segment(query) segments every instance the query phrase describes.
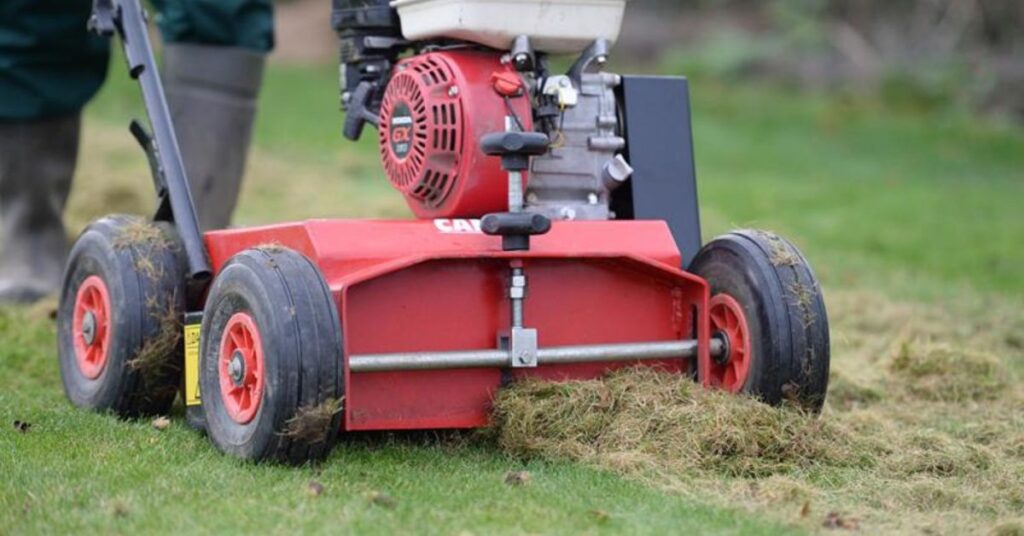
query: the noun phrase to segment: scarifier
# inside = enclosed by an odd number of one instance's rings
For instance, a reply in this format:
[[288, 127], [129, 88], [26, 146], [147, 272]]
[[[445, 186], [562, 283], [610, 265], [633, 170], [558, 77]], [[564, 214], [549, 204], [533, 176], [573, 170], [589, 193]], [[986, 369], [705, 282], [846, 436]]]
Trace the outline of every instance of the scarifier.
[[[78, 406], [130, 416], [167, 412], [180, 390], [190, 424], [203, 429], [218, 448], [244, 459], [301, 462], [326, 457], [340, 433], [365, 430], [466, 428], [486, 426], [492, 397], [503, 385], [529, 377], [560, 381], [595, 378], [622, 367], [644, 365], [690, 376], [707, 386], [818, 410], [825, 396], [829, 364], [828, 324], [819, 286], [805, 259], [790, 243], [766, 231], [736, 231], [701, 246], [687, 79], [678, 77], [624, 76], [603, 71], [627, 4], [619, 0], [334, 0], [332, 22], [340, 39], [343, 136], [356, 141], [369, 124], [378, 131], [380, 158], [388, 180], [403, 195], [416, 219], [394, 221], [329, 219], [200, 233], [139, 0], [95, 0], [91, 26], [102, 35], [120, 34], [131, 74], [141, 85], [151, 130], [134, 121], [131, 130], [149, 157], [159, 202], [153, 219], [111, 215], [93, 223], [80, 235], [68, 263], [58, 315], [60, 367], [67, 396]], [[575, 60], [565, 74], [553, 72], [550, 58], [561, 53]]]

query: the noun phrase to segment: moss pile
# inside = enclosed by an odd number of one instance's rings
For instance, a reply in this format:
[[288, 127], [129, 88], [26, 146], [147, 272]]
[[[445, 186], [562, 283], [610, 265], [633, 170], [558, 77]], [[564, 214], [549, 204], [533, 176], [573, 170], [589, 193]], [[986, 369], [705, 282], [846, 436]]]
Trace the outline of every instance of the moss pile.
[[704, 390], [687, 378], [646, 368], [623, 370], [599, 380], [557, 384], [528, 381], [512, 385], [497, 396], [490, 437], [514, 456], [578, 461], [610, 470], [699, 500], [752, 509], [810, 529], [818, 529], [839, 518], [864, 530], [903, 533], [1011, 533], [1024, 515], [1024, 394], [1019, 381], [1024, 370], [1024, 354], [1013, 342], [1024, 321], [1015, 308], [981, 307], [954, 313], [949, 310], [894, 302], [879, 295], [845, 292], [830, 299], [834, 353], [830, 393], [824, 413], [817, 417], [792, 408], [772, 408], [749, 398]]

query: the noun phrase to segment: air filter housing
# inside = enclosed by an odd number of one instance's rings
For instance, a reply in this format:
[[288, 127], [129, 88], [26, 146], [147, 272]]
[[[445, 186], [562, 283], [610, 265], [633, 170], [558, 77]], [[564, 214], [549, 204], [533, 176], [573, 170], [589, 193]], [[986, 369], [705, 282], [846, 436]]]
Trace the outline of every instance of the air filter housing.
[[500, 159], [483, 155], [478, 139], [488, 133], [505, 131], [508, 124], [516, 124], [509, 114], [509, 107], [528, 130], [532, 128], [529, 98], [525, 95], [510, 98], [507, 108], [503, 96], [494, 89], [494, 78], [500, 75], [502, 80], [519, 76], [512, 68], [501, 63], [499, 53], [462, 50], [426, 53], [403, 60], [396, 65], [385, 92], [380, 113], [380, 152], [383, 166], [392, 185], [403, 194], [414, 213], [420, 218], [473, 218], [507, 209], [507, 174], [500, 168]]

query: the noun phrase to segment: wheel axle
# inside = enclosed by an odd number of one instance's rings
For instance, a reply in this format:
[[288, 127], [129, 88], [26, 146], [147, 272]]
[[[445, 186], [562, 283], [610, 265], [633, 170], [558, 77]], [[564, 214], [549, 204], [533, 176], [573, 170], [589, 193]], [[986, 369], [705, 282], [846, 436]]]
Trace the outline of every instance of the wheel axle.
[[[723, 331], [717, 331], [712, 334], [712, 339], [713, 343], [717, 342], [719, 344], [717, 353], [713, 351], [711, 356], [714, 362], [718, 365], [725, 365], [729, 363], [731, 359], [731, 351], [729, 337], [727, 333]], [[715, 348], [713, 344], [713, 349]]]
[[244, 358], [240, 350], [236, 350], [233, 354], [228, 366], [228, 372], [233, 383], [237, 386], [241, 386], [245, 375], [245, 367]]
[[87, 346], [92, 346], [95, 341], [96, 329], [96, 316], [92, 311], [88, 311], [83, 314], [82, 335], [84, 341]]

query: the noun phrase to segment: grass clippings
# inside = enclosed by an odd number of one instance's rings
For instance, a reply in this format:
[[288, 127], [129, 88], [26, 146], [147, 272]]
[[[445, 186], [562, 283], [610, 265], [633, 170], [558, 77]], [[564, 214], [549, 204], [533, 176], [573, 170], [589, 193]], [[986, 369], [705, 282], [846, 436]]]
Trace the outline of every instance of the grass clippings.
[[182, 317], [175, 307], [176, 300], [174, 296], [168, 297], [164, 307], [158, 307], [156, 297], [152, 296], [147, 298], [148, 302], [146, 307], [159, 327], [156, 332], [146, 338], [136, 355], [126, 362], [126, 366], [139, 372], [147, 385], [159, 385], [164, 378], [181, 368], [177, 360], [170, 358], [175, 355], [183, 337], [182, 322]]
[[855, 530], [859, 528], [859, 521], [855, 518], [844, 517], [840, 512], [831, 512], [826, 515], [821, 527], [828, 529], [836, 529]]
[[151, 426], [155, 429], [159, 431], [163, 431], [169, 428], [171, 424], [171, 419], [165, 416], [160, 416], [151, 421]]
[[895, 380], [902, 380], [910, 394], [928, 400], [958, 402], [998, 399], [1006, 388], [1007, 374], [1005, 365], [993, 354], [966, 350], [947, 344], [938, 344], [920, 341], [904, 341], [900, 345], [889, 366]]
[[175, 250], [178, 246], [166, 235], [164, 231], [149, 221], [142, 218], [133, 217], [128, 220], [127, 224], [121, 227], [113, 242], [114, 249], [131, 249], [135, 271], [154, 282], [162, 280], [165, 276], [163, 267], [157, 259], [168, 250]]
[[281, 243], [277, 241], [272, 241], [257, 245], [252, 249], [256, 249], [264, 251], [268, 253], [280, 253], [286, 251], [288, 248]]
[[1024, 520], [1020, 521], [1009, 521], [996, 526], [991, 532], [991, 536], [1024, 536]]
[[108, 508], [111, 516], [119, 518], [128, 516], [131, 511], [129, 503], [122, 499], [113, 499], [108, 504]]
[[321, 496], [324, 492], [324, 486], [319, 482], [314, 480], [310, 480], [306, 487], [306, 493], [311, 497], [317, 497]]
[[161, 229], [154, 225], [149, 221], [140, 217], [133, 217], [129, 219], [127, 224], [120, 228], [118, 236], [114, 238], [113, 245], [116, 249], [141, 248], [163, 249], [170, 246], [170, 241]]
[[588, 460], [629, 471], [669, 468], [677, 474], [696, 469], [734, 477], [763, 477], [824, 463], [839, 466], [854, 466], [866, 463], [868, 458], [854, 449], [840, 447], [853, 444], [853, 438], [826, 419], [817, 419], [798, 410], [773, 408], [746, 397], [736, 397], [720, 391], [707, 391], [685, 377], [648, 368], [637, 368], [614, 374], [602, 380], [559, 384], [530, 380], [500, 393], [495, 404], [495, 423], [503, 449], [518, 455], [552, 454], [561, 458]]
[[367, 497], [368, 501], [372, 504], [389, 510], [397, 507], [398, 503], [396, 499], [385, 493], [380, 491], [371, 491]]
[[797, 266], [801, 261], [797, 253], [782, 240], [777, 234], [765, 231], [758, 231], [761, 236], [767, 240], [770, 249], [769, 254], [769, 260], [775, 267]]
[[530, 473], [526, 471], [511, 471], [506, 473], [504, 481], [507, 485], [514, 486], [524, 486], [529, 484], [532, 477]]
[[333, 419], [342, 409], [342, 398], [331, 398], [316, 406], [303, 406], [298, 409], [295, 416], [287, 421], [283, 435], [307, 444], [312, 444], [326, 441]]
[[749, 398], [705, 390], [686, 378], [647, 368], [623, 370], [602, 379], [569, 383], [521, 382], [498, 394], [489, 436], [515, 457], [580, 461], [701, 500], [748, 508], [812, 530], [855, 529], [901, 533], [954, 533], [1008, 530], [1024, 515], [1024, 391], [1020, 386], [1024, 355], [1008, 341], [1020, 316], [992, 307], [971, 309], [967, 315], [956, 315], [940, 308], [895, 303], [883, 296], [842, 291], [830, 297], [834, 356], [829, 397], [821, 417], [792, 408], [769, 407]]
[[832, 406], [846, 411], [865, 408], [881, 401], [884, 397], [882, 390], [874, 386], [864, 384], [838, 371], [832, 371], [829, 378], [828, 395], [828, 401]]

